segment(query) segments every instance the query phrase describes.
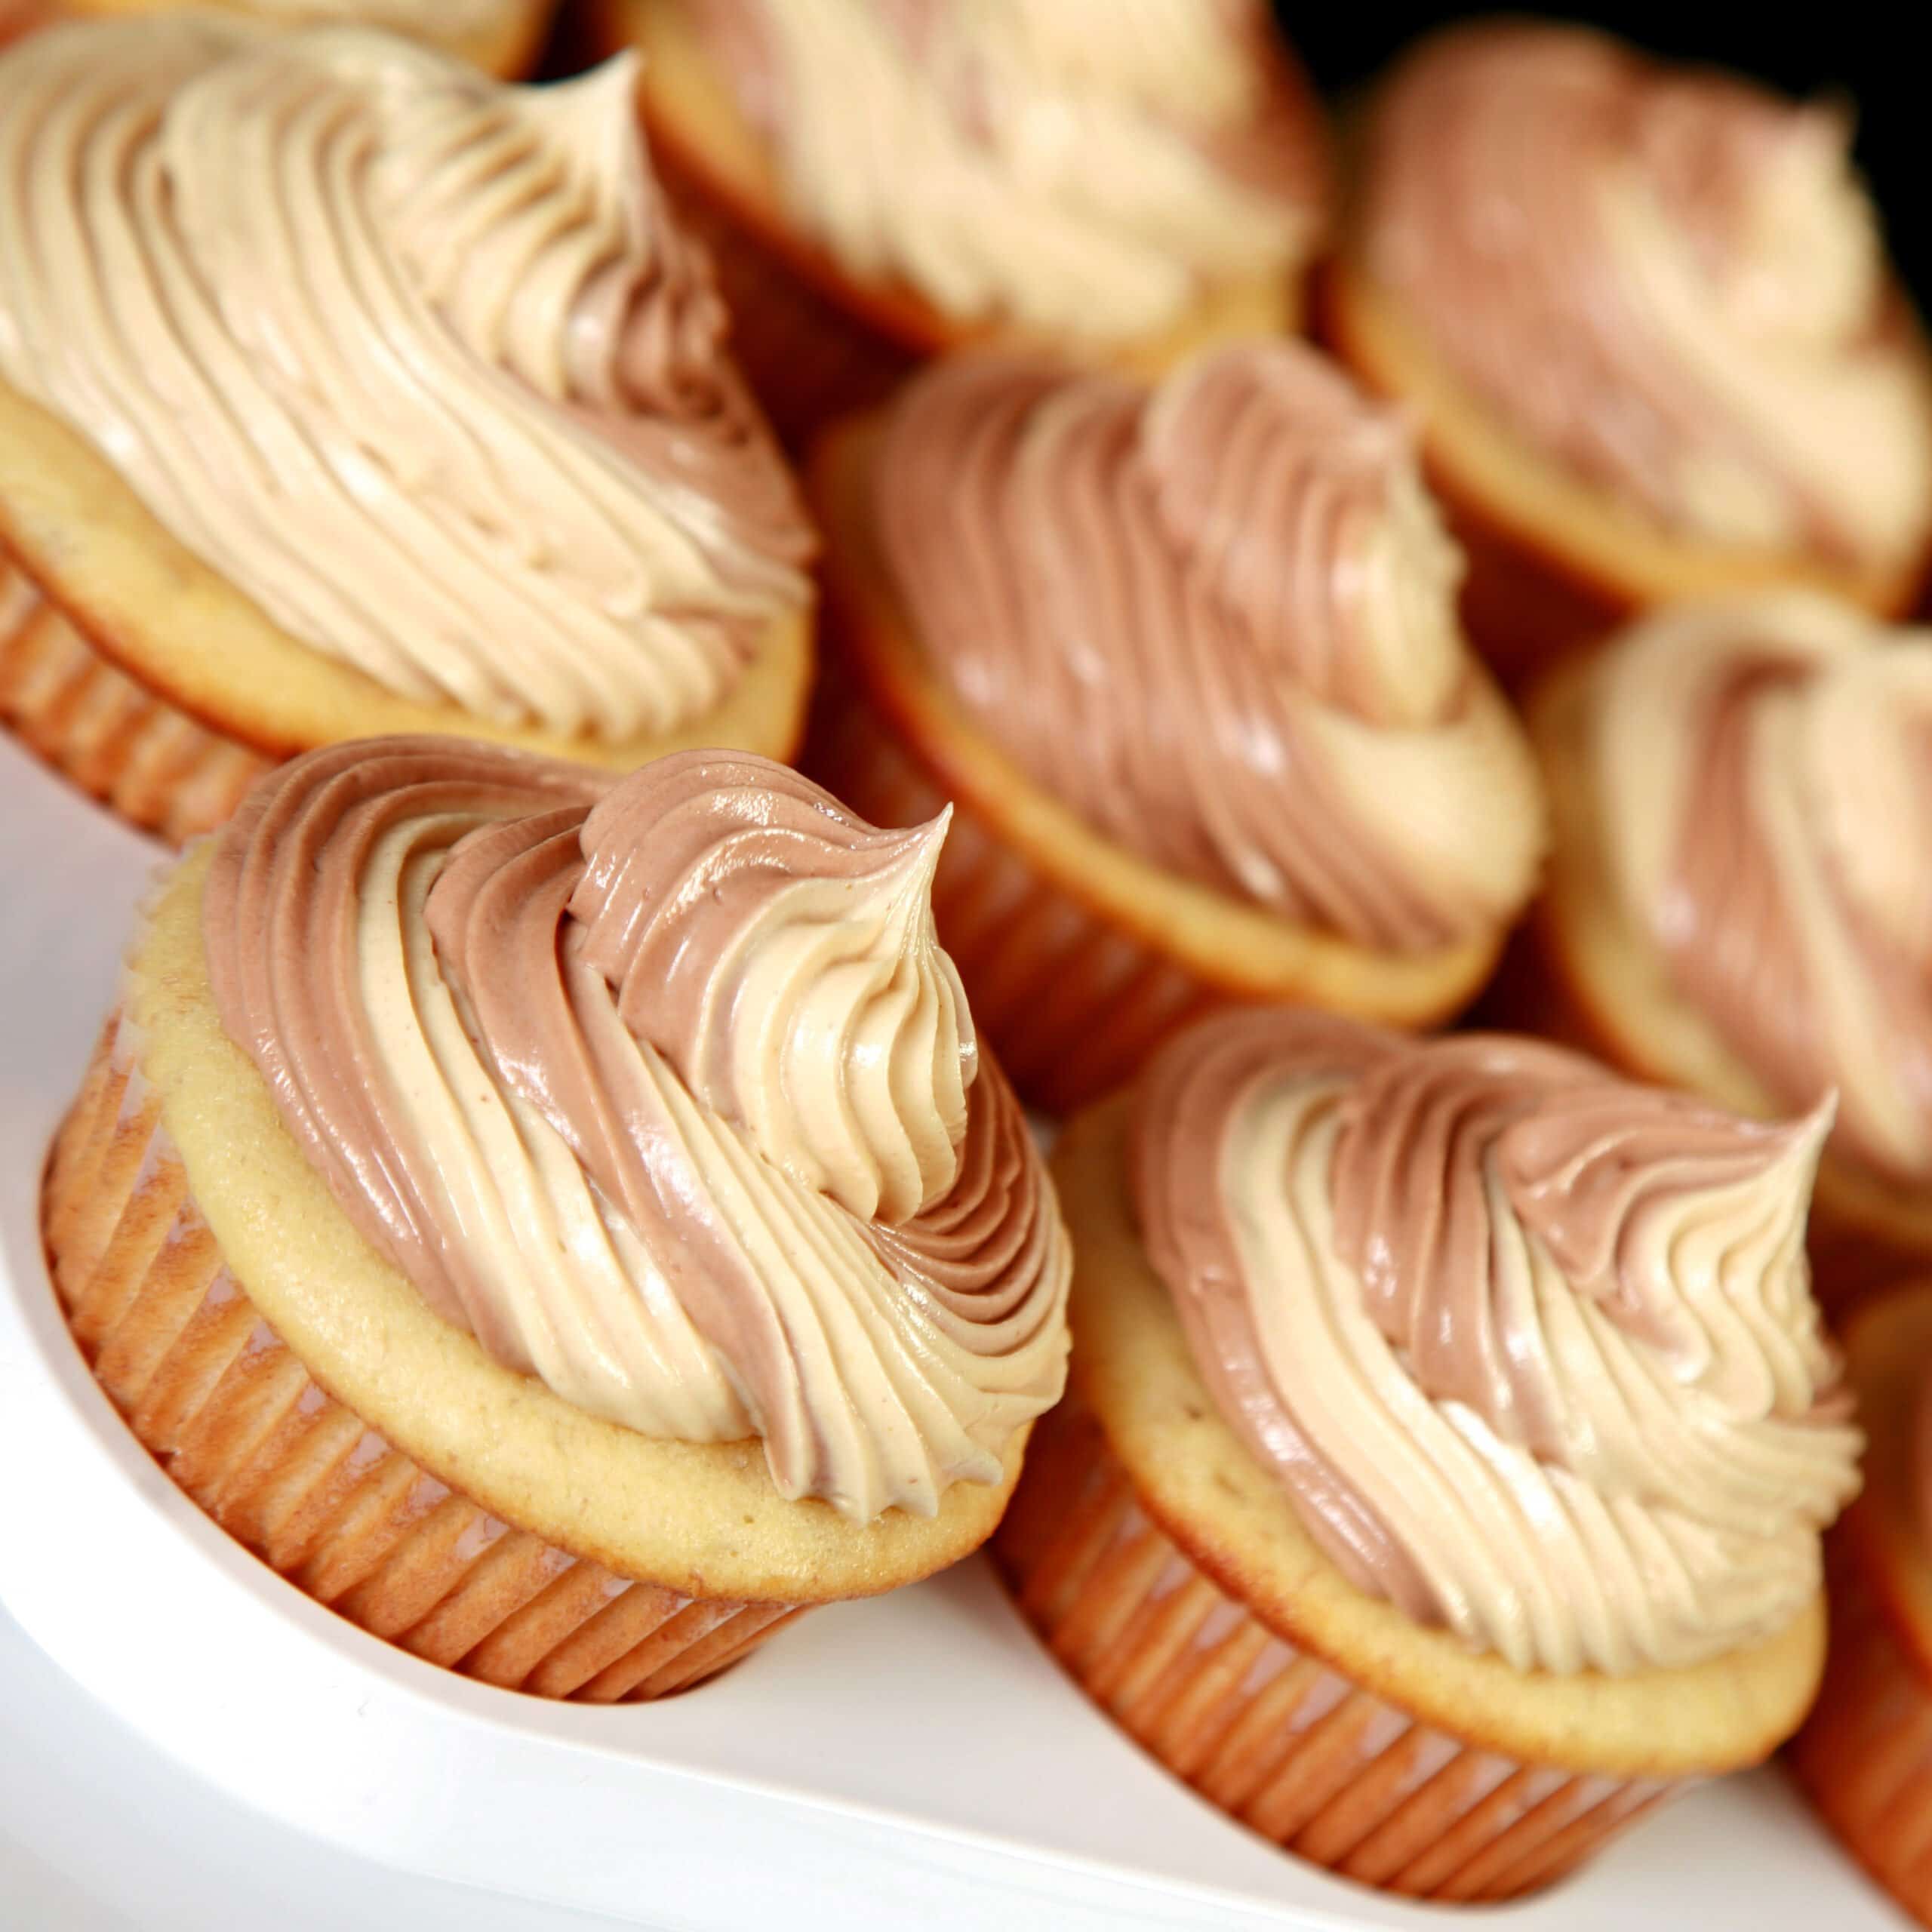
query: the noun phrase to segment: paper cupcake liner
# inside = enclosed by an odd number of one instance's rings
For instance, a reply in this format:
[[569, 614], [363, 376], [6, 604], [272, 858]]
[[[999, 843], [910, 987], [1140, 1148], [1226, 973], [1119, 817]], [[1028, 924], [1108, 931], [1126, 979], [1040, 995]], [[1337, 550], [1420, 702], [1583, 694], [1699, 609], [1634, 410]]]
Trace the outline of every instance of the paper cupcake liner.
[[212, 1518], [292, 1583], [365, 1629], [426, 1660], [496, 1685], [543, 1696], [598, 1703], [647, 1700], [688, 1687], [737, 1661], [800, 1611], [799, 1605], [694, 1598], [617, 1574], [506, 1524], [400, 1453], [320, 1386], [267, 1324], [227, 1270], [162, 1123], [158, 1103], [136, 1069], [128, 1027], [111, 1020], [54, 1148], [45, 1186], [42, 1221], [54, 1280], [72, 1331], [96, 1378], [168, 1474]]
[[1836, 1835], [1873, 1878], [1921, 1922], [1932, 1927], [1932, 1679], [1906, 1645], [1849, 1526], [1841, 1526], [1826, 1540], [1831, 1638], [1823, 1684], [1812, 1714], [1789, 1749], [1792, 1767], [1806, 1794]]
[[[1069, 1112], [1120, 1087], [1174, 1032], [1226, 1002], [1226, 995], [1130, 931], [1112, 924], [1030, 863], [966, 801], [954, 798], [954, 815], [933, 883], [932, 902], [938, 933], [962, 975], [977, 1032], [989, 1041], [1015, 1088], [1033, 1103]], [[934, 777], [893, 738], [863, 697], [842, 686], [819, 708], [813, 759], [824, 781], [863, 817], [883, 826], [908, 825], [933, 817], [949, 800]]]
[[1074, 1679], [1140, 1744], [1210, 1801], [1270, 1840], [1326, 1869], [1386, 1890], [1441, 1900], [1499, 1901], [1537, 1890], [1563, 1877], [1656, 1804], [1695, 1781], [1615, 1778], [1520, 1761], [1429, 1726], [1287, 1641], [1212, 1581], [1150, 1518], [1092, 1417], [1062, 1406], [1036, 1430], [1023, 1481], [992, 1547], [1023, 1613]]
[[915, 356], [832, 300], [740, 221], [700, 174], [685, 165], [672, 141], [660, 137], [652, 145], [653, 166], [685, 229], [702, 240], [712, 260], [718, 287], [731, 318], [729, 348], [781, 438], [794, 453], [802, 451], [820, 429], [840, 417], [877, 405], [917, 364]]
[[72, 783], [131, 822], [178, 845], [226, 822], [257, 778], [274, 762], [248, 746], [222, 736], [168, 704], [96, 653], [67, 620], [31, 593], [8, 595], [8, 583], [0, 576], [0, 718], [32, 750]]

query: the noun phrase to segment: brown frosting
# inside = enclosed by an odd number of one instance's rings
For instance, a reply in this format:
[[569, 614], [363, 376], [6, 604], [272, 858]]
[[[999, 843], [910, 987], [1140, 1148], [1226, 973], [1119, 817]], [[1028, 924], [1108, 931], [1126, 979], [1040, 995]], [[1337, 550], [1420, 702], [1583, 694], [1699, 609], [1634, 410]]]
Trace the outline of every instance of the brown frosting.
[[1817, 1532], [1854, 1490], [1858, 1444], [1810, 1295], [1803, 1243], [1805, 1204], [1827, 1115], [1777, 1126], [1737, 1119], [1691, 1098], [1620, 1081], [1580, 1057], [1531, 1041], [1473, 1035], [1421, 1044], [1315, 1014], [1245, 1012], [1203, 1023], [1166, 1048], [1144, 1075], [1134, 1103], [1131, 1186], [1149, 1257], [1173, 1293], [1193, 1355], [1225, 1420], [1284, 1487], [1306, 1528], [1356, 1586], [1527, 1668], [1622, 1669], [1688, 1663], [1751, 1641], [1787, 1621], [1818, 1588]]
[[1058, 1396], [1069, 1253], [1051, 1192], [1011, 1090], [977, 1051], [955, 974], [933, 936], [927, 888], [945, 826], [877, 831], [786, 768], [718, 753], [682, 753], [614, 782], [557, 763], [476, 745], [398, 738], [315, 752], [264, 780], [220, 836], [203, 915], [211, 982], [224, 1026], [254, 1059], [286, 1122], [357, 1229], [500, 1361], [645, 1432], [704, 1441], [758, 1433], [783, 1494], [822, 1496], [863, 1520], [894, 1504], [928, 1513], [950, 1481], [996, 1481], [1011, 1432]]
[[974, 718], [1026, 774], [1097, 829], [1161, 866], [1361, 943], [1408, 951], [1436, 947], [1506, 922], [1529, 894], [1543, 836], [1542, 801], [1518, 729], [1474, 669], [1454, 611], [1460, 561], [1420, 485], [1411, 430], [1400, 415], [1371, 405], [1315, 351], [1284, 341], [1223, 349], [1192, 361], [1155, 389], [1014, 356], [956, 359], [921, 375], [896, 405], [875, 472], [875, 501], [887, 563], [931, 664]]
[[494, 720], [620, 741], [684, 727], [721, 702], [773, 623], [804, 605], [812, 540], [787, 470], [724, 349], [726, 319], [703, 251], [672, 220], [642, 150], [628, 60], [553, 88], [509, 88], [401, 38], [352, 27], [275, 33], [229, 16], [186, 14], [50, 29], [0, 56], [0, 378], [95, 444], [162, 525], [303, 642], [402, 695]]
[[1441, 35], [1407, 58], [1388, 85], [1371, 129], [1361, 221], [1364, 257], [1375, 277], [1398, 292], [1457, 374], [1537, 448], [1672, 528], [1729, 543], [1890, 561], [1922, 545], [1932, 518], [1932, 437], [1920, 350], [1900, 327], [1872, 212], [1848, 165], [1849, 127], [1837, 111], [1794, 106], [1722, 74], [1669, 70], [1592, 32], [1500, 22]]
[[1593, 688], [1589, 757], [1612, 884], [1629, 915], [1661, 948], [1669, 979], [1781, 1107], [1808, 1106], [1828, 1091], [1839, 1095], [1835, 1150], [1902, 1187], [1932, 1177], [1932, 635], [1890, 628], [1821, 599], [1785, 595], [1675, 608], [1632, 627], [1601, 663]]

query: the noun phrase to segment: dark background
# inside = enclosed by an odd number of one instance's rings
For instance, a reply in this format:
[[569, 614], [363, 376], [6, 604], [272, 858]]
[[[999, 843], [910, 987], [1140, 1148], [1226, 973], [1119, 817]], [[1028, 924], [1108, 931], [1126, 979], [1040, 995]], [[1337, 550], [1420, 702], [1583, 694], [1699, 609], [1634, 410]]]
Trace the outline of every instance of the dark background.
[[1379, 0], [1276, 0], [1284, 32], [1326, 94], [1345, 94], [1371, 78], [1408, 40], [1435, 26], [1500, 10], [1587, 20], [1665, 56], [1722, 65], [1755, 75], [1797, 97], [1848, 97], [1857, 110], [1857, 158], [1884, 214], [1897, 261], [1922, 309], [1932, 306], [1932, 94], [1923, 57], [1909, 51], [1924, 37], [1904, 31], [1912, 17], [1932, 24], [1932, 13], [1909, 0], [1886, 6], [1834, 5], [1834, 0], [1806, 0], [1806, 4], [1635, 5], [1531, 9], [1384, 5]]

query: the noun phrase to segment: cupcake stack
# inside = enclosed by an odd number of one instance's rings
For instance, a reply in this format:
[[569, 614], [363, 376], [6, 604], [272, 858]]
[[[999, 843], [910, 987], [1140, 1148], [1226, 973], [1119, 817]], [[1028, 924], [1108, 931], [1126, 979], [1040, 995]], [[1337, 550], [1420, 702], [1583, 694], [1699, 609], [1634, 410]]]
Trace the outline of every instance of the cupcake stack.
[[44, 1176], [48, 1291], [125, 1423], [181, 1491], [294, 1588], [426, 1663], [526, 1696], [642, 1703], [714, 1677], [807, 1611], [909, 1585], [988, 1545], [1021, 1617], [1133, 1746], [1287, 1854], [1366, 1885], [1436, 1900], [1503, 1900], [1548, 1887], [1677, 1793], [1778, 1752], [1857, 1859], [1932, 1926], [1932, 634], [1908, 627], [1932, 549], [1932, 354], [1849, 160], [1847, 118], [1577, 30], [1515, 21], [1453, 29], [1403, 57], [1340, 142], [1266, 8], [1247, 0], [595, 0], [557, 35], [535, 0], [171, 6], [70, 0], [0, 17], [0, 721], [72, 786], [172, 846]]

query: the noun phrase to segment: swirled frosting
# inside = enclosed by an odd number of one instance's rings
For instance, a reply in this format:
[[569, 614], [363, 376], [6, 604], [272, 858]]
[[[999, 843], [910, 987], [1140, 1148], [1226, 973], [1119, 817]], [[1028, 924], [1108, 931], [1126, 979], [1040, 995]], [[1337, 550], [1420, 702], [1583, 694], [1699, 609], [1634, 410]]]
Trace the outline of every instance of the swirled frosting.
[[1860, 1441], [1811, 1298], [1803, 1242], [1807, 1203], [1829, 1109], [1783, 1125], [1744, 1121], [1688, 1097], [1621, 1082], [1582, 1058], [1530, 1040], [1469, 1035], [1420, 1044], [1320, 1014], [1248, 1012], [1207, 1023], [1177, 1038], [1144, 1075], [1134, 1107], [1131, 1185], [1149, 1256], [1173, 1294], [1195, 1358], [1225, 1420], [1281, 1484], [1308, 1531], [1355, 1585], [1521, 1669], [1617, 1672], [1694, 1663], [1775, 1632], [1820, 1589], [1819, 1533], [1855, 1491]]
[[1263, 5], [1249, 0], [819, 0], [807, 8], [774, 0], [688, 0], [746, 114], [770, 141], [792, 218], [857, 274], [901, 279], [946, 315], [973, 321], [1001, 319], [1055, 336], [1115, 340], [1155, 333], [1175, 323], [1206, 285], [1292, 273], [1320, 241], [1326, 185], [1318, 110], [1284, 63]]
[[1932, 1179], [1932, 632], [1890, 629], [1823, 598], [1789, 595], [1673, 608], [1627, 632], [1592, 674], [1586, 771], [1614, 901], [1660, 950], [1669, 978], [1781, 1106], [1801, 1108], [1833, 1088], [1840, 1096], [1834, 1148], [1900, 1186]]
[[886, 561], [931, 665], [976, 719], [1029, 775], [1097, 829], [1158, 865], [1349, 940], [1383, 948], [1426, 950], [1506, 923], [1529, 894], [1543, 837], [1542, 801], [1519, 729], [1474, 669], [1454, 612], [1460, 563], [1420, 482], [1411, 431], [1399, 414], [1372, 405], [1312, 349], [1283, 341], [1211, 351], [1154, 388], [1010, 355], [959, 359], [922, 374], [896, 405], [875, 469], [875, 500]]
[[997, 1481], [1011, 1433], [1057, 1399], [1063, 1380], [1069, 1251], [1055, 1203], [1011, 1089], [977, 1049], [956, 975], [934, 937], [927, 888], [945, 824], [878, 831], [784, 767], [713, 752], [677, 754], [616, 783], [565, 764], [445, 740], [392, 739], [324, 749], [265, 780], [220, 838], [207, 883], [203, 920], [211, 985], [225, 1029], [252, 1056], [288, 1126], [356, 1229], [400, 1267], [437, 1312], [568, 1400], [650, 1435], [701, 1442], [761, 1436], [776, 1486], [867, 1521], [891, 1506], [930, 1515], [952, 1482]]
[[1455, 374], [1536, 446], [1674, 530], [1730, 544], [1811, 550], [1856, 562], [1909, 558], [1932, 527], [1932, 437], [1921, 351], [1900, 321], [1872, 208], [1849, 167], [1849, 125], [1838, 110], [1792, 105], [1727, 76], [1660, 67], [1607, 38], [1580, 30], [1507, 23], [1451, 32], [1411, 56], [1388, 87], [1371, 136], [1361, 233], [1369, 269], [1401, 296]]
[[509, 88], [408, 42], [348, 27], [272, 35], [239, 22], [202, 15], [69, 26], [28, 38], [0, 61], [0, 380], [65, 420], [102, 451], [162, 524], [302, 641], [411, 699], [448, 703], [478, 717], [620, 741], [690, 723], [725, 696], [774, 617], [803, 603], [810, 540], [789, 478], [721, 347], [724, 321], [703, 257], [670, 223], [641, 150], [628, 60], [555, 88]]

